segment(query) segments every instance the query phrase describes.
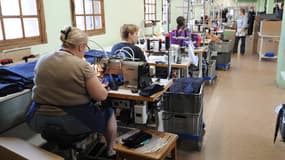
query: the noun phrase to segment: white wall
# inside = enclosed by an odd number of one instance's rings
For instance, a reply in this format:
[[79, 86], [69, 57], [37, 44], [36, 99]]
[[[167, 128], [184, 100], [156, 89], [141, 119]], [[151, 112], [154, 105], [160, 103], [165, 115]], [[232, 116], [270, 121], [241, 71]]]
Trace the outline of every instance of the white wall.
[[[183, 1], [185, 0], [172, 0], [171, 3], [172, 6], [171, 11], [172, 15], [171, 16], [171, 27], [172, 29], [176, 28], [176, 18], [183, 15], [183, 9], [181, 8], [177, 8], [179, 5], [179, 7], [183, 6]], [[236, 6], [236, 0], [217, 0], [216, 2], [215, 0], [214, 6], [216, 6], [225, 7]], [[203, 9], [203, 6], [194, 6], [194, 11], [195, 19], [199, 19], [201, 17]], [[208, 3], [206, 6], [206, 13], [209, 13], [208, 10], [210, 7], [210, 5]]]
[[[120, 37], [119, 30], [121, 25], [125, 23], [131, 23], [135, 24], [140, 25], [144, 18], [144, 0], [105, 0], [105, 21], [106, 33], [102, 35], [94, 36], [90, 37], [90, 39], [95, 40], [100, 44], [104, 46], [109, 46], [120, 41]], [[59, 37], [59, 33], [62, 28], [67, 25], [71, 25], [71, 17], [70, 0], [44, 0], [45, 19], [48, 42], [47, 44], [32, 46], [32, 54], [41, 54], [54, 51], [59, 48], [60, 44]]]
[[[104, 46], [110, 46], [120, 41], [120, 37], [119, 30], [122, 24], [127, 23], [131, 23], [136, 24], [143, 28], [144, 10], [144, 0], [105, 0], [105, 21], [106, 33], [104, 34], [90, 37], [90, 39], [97, 41], [100, 44]], [[42, 54], [53, 51], [59, 48], [60, 44], [59, 37], [59, 32], [64, 26], [71, 25], [71, 17], [70, 0], [44, 0], [44, 9], [46, 28], [48, 43], [34, 46], [31, 47], [33, 54]], [[183, 5], [183, 0], [171, 0], [171, 19], [170, 30], [176, 28], [176, 18], [184, 13], [182, 8], [176, 8]], [[157, 19], [161, 20], [161, 0], [157, 0]], [[202, 9], [202, 7], [195, 7], [195, 13], [196, 17], [200, 17]], [[227, 1], [219, 0], [218, 3], [224, 3], [224, 5], [230, 5], [236, 0], [229, 0]], [[146, 34], [151, 34], [151, 27], [145, 29]], [[158, 25], [154, 28], [157, 33], [160, 29], [161, 25]]]

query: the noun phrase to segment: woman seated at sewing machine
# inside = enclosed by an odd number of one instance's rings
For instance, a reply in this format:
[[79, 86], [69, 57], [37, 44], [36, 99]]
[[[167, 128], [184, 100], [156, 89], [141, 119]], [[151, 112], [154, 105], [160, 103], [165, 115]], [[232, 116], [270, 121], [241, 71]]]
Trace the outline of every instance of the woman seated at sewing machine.
[[90, 64], [83, 60], [83, 57], [87, 46], [88, 38], [87, 34], [79, 29], [74, 27], [68, 27], [61, 31], [60, 39], [62, 42], [61, 49], [53, 53], [42, 56], [38, 61], [35, 68], [35, 75], [32, 99], [33, 101], [27, 119], [30, 126], [35, 132], [42, 132], [42, 130], [50, 124], [61, 126], [67, 133], [74, 135], [89, 132], [98, 132], [104, 134], [107, 142], [107, 155], [111, 157], [115, 153], [112, 147], [115, 141], [117, 130], [117, 125], [113, 110], [109, 107], [94, 107], [93, 103], [91, 103], [91, 100], [102, 101], [107, 98], [108, 93], [104, 86], [98, 79], [95, 71]]
[[138, 39], [138, 33], [139, 29], [138, 26], [137, 26], [133, 24], [125, 24], [120, 28], [122, 42], [120, 42], [113, 46], [111, 52], [115, 55], [119, 54], [123, 54], [124, 59], [125, 58], [127, 58], [130, 60], [142, 61], [146, 62], [146, 59], [144, 53], [139, 47], [135, 45], [137, 43]]

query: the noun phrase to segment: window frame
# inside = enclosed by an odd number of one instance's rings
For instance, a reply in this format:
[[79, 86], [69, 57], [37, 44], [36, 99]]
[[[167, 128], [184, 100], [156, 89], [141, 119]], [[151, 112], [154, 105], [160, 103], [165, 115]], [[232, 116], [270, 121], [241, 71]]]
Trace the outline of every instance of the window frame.
[[[86, 14], [85, 11], [85, 0], [81, 0], [83, 1], [83, 14], [75, 14], [75, 0], [70, 0], [71, 8], [71, 15], [72, 25], [76, 27], [76, 16], [84, 16], [84, 27], [85, 27], [84, 31], [90, 36], [105, 34], [106, 33], [105, 20], [105, 13], [104, 4], [104, 0], [92, 0], [92, 4], [95, 1], [100, 1], [101, 9], [100, 14], [95, 14], [94, 11], [94, 4], [92, 6], [93, 13], [91, 14]], [[92, 16], [93, 18], [94, 26], [95, 24], [95, 16], [100, 16], [101, 18], [102, 27], [103, 28], [99, 29], [86, 30], [86, 16]]]
[[[2, 30], [3, 40], [0, 40], [0, 50], [6, 50], [16, 48], [25, 47], [39, 44], [43, 44], [47, 43], [47, 38], [45, 20], [43, 1], [44, 0], [35, 0], [37, 9], [37, 15], [23, 15], [22, 13], [22, 9], [21, 0], [18, 0], [19, 6], [19, 15], [7, 15], [3, 16], [2, 13], [2, 7], [0, 2], [0, 18]], [[8, 39], [5, 39], [6, 37], [5, 29], [3, 19], [7, 19], [8, 18], [20, 18], [21, 20], [21, 25], [23, 38]], [[24, 24], [23, 20], [25, 18], [38, 18], [39, 35], [40, 36], [26, 37], [25, 36]]]
[[[164, 19], [164, 15], [168, 12], [165, 10], [167, 5], [167, 0], [162, 0], [162, 19], [161, 17], [162, 21], [162, 24], [166, 24], [167, 20], [166, 22], [166, 19]], [[168, 22], [171, 23], [171, 16], [168, 17], [169, 18]], [[171, 13], [171, 9], [169, 9], [169, 16]], [[167, 15], [165, 16], [167, 17]]]
[[[144, 0], [144, 23], [145, 27], [150, 27], [152, 26], [152, 22], [146, 20], [146, 17], [149, 15], [154, 15], [155, 19], [154, 20], [158, 19], [157, 18], [157, 0], [152, 0], [155, 2], [153, 3], [149, 3], [149, 0]], [[146, 13], [146, 7], [151, 7], [149, 6], [154, 6], [154, 12], [152, 13]]]

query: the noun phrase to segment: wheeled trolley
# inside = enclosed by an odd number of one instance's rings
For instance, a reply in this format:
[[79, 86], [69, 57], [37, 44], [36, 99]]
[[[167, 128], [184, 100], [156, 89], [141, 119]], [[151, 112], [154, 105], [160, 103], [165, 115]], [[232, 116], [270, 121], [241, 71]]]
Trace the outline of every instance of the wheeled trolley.
[[214, 52], [215, 54], [216, 55], [212, 56], [212, 59], [216, 60], [216, 66], [218, 69], [222, 69], [227, 70], [230, 68], [231, 56], [231, 52], [232, 50], [231, 45], [231, 41], [225, 40], [227, 41], [219, 42], [211, 42], [209, 46], [211, 52]]
[[162, 118], [164, 131], [178, 134], [180, 139], [185, 140], [189, 140], [195, 143], [195, 148], [200, 151], [202, 147], [204, 122], [203, 121], [203, 102], [204, 86], [203, 82], [200, 88], [199, 93], [186, 94], [182, 93], [177, 93], [165, 92], [163, 99], [163, 108], [164, 112], [162, 114]]
[[207, 66], [207, 73], [205, 77], [204, 75], [204, 79], [207, 83], [208, 81], [208, 84], [212, 84], [214, 80], [216, 80], [217, 77], [216, 72], [216, 60], [209, 60], [209, 62]]

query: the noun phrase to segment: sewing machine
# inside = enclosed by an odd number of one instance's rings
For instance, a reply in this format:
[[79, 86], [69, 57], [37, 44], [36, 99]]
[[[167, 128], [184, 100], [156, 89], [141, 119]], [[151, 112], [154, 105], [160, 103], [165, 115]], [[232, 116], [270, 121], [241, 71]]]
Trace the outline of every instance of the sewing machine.
[[[141, 89], [146, 87], [150, 85], [151, 83], [151, 78], [149, 72], [149, 68], [148, 64], [144, 62], [128, 61], [124, 61], [121, 59], [114, 59], [110, 58], [112, 59], [108, 59], [108, 61], [97, 61], [95, 64], [98, 76], [99, 77], [103, 79], [103, 77], [107, 77], [109, 81], [109, 84], [114, 82], [110, 82], [110, 80], [112, 81], [115, 79], [114, 76], [117, 77], [122, 75], [124, 80], [124, 83], [125, 87], [133, 89]], [[116, 81], [115, 84], [119, 85]]]
[[127, 61], [123, 61], [122, 64], [122, 71], [124, 79], [124, 83], [126, 87], [131, 88], [140, 89], [144, 88], [152, 84], [151, 78], [149, 74], [149, 66], [147, 63], [143, 62]]

